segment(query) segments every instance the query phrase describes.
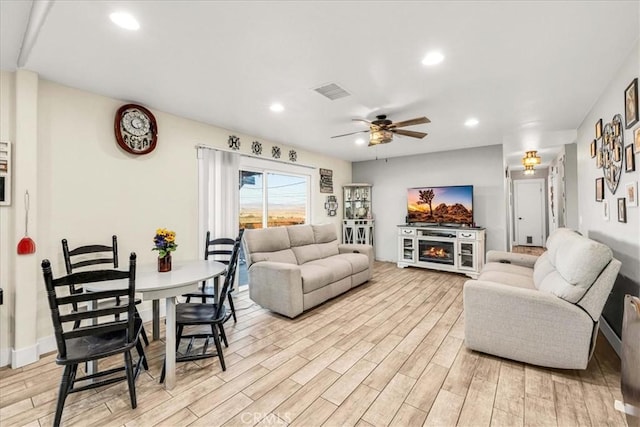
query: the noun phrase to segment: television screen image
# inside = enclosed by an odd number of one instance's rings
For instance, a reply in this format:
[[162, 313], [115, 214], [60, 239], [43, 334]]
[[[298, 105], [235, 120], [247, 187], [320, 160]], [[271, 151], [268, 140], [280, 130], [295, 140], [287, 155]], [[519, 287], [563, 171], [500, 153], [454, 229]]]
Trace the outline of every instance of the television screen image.
[[464, 224], [473, 224], [473, 185], [466, 186], [426, 187], [408, 189], [408, 223], [414, 223]]

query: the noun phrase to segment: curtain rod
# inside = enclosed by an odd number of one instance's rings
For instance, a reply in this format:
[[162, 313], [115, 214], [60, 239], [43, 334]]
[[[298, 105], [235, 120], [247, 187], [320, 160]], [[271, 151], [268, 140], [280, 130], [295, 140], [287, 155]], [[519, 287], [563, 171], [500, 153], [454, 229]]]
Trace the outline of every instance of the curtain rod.
[[238, 153], [240, 152], [234, 150], [222, 149], [218, 147], [214, 147], [202, 144], [197, 144], [194, 148], [201, 148], [224, 152], [237, 153], [241, 156], [251, 158], [274, 162], [282, 164], [301, 167], [311, 169], [318, 169], [317, 167], [308, 165], [301, 164], [293, 162], [289, 162], [282, 160], [276, 159], [272, 159], [252, 154], [242, 153]]

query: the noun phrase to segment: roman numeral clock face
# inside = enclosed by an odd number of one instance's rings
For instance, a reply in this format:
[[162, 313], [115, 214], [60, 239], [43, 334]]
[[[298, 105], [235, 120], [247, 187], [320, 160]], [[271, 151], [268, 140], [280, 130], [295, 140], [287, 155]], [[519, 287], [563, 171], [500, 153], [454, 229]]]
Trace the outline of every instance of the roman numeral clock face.
[[118, 145], [126, 151], [132, 154], [140, 155], [149, 153], [155, 149], [157, 140], [157, 126], [155, 118], [151, 112], [146, 108], [136, 104], [126, 104], [118, 109], [115, 118], [115, 134]]

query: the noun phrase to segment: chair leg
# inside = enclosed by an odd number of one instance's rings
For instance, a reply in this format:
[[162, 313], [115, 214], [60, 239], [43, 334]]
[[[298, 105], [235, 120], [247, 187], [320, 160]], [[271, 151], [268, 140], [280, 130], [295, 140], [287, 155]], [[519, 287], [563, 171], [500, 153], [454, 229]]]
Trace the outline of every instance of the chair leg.
[[234, 305], [232, 295], [232, 293], [228, 293], [228, 299], [230, 308], [234, 321], [234, 323], [237, 323], [237, 319]]
[[63, 374], [59, 388], [58, 398], [56, 407], [56, 411], [53, 425], [55, 427], [59, 427], [66, 398], [71, 388], [72, 384], [71, 378], [73, 370], [73, 365], [66, 365], [64, 369]]
[[223, 371], [226, 371], [226, 366], [224, 360], [224, 358], [220, 341], [218, 334], [219, 334], [216, 328], [215, 324], [212, 324], [212, 333], [214, 341], [218, 355], [219, 360]]
[[[149, 341], [143, 324], [141, 327], [141, 335], [143, 340], [145, 344], [145, 346], [148, 346], [149, 345]], [[135, 316], [141, 320], [142, 320], [139, 312], [136, 306], [135, 311]]]
[[144, 349], [139, 339], [136, 344], [136, 348], [140, 359], [142, 360], [142, 364], [145, 370], [148, 371], [149, 369], [148, 365], [144, 351]]
[[224, 343], [227, 348], [229, 347], [226, 335], [224, 329], [223, 324], [221, 323], [218, 325], [220, 330], [220, 334]]
[[134, 372], [132, 359], [130, 351], [125, 351], [124, 356], [126, 369], [126, 373], [129, 389], [131, 404], [132, 409], [136, 409], [137, 405], [135, 386], [135, 376]]

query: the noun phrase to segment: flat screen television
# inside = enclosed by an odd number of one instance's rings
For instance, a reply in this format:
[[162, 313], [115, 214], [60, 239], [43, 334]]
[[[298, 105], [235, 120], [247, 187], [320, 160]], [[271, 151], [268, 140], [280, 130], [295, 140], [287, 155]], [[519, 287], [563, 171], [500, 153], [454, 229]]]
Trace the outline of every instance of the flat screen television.
[[473, 214], [473, 185], [465, 185], [463, 186], [449, 186], [431, 187], [409, 188], [408, 192], [407, 215], [407, 222], [411, 224], [420, 223], [462, 225], [460, 224], [471, 225], [474, 223]]

